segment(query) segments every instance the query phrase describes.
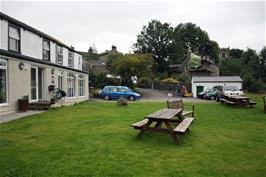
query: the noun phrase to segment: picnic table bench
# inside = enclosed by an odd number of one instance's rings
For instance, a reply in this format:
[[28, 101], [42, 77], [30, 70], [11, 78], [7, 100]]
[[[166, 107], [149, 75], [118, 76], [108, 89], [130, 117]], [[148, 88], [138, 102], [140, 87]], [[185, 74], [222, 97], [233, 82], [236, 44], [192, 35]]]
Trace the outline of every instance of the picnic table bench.
[[[176, 144], [180, 144], [180, 142], [179, 138], [177, 134], [181, 133], [183, 134], [187, 131], [189, 131], [189, 127], [192, 123], [194, 119], [195, 118], [183, 118], [182, 113], [182, 109], [172, 109], [166, 108], [155, 112], [146, 116], [145, 115], [145, 119], [130, 125], [141, 132], [136, 136], [140, 138], [144, 135], [144, 133], [148, 131], [157, 132], [167, 133], [170, 134]], [[167, 128], [162, 128], [163, 123], [164, 125], [165, 123], [166, 127]], [[155, 122], [155, 126], [153, 127], [150, 125]], [[173, 129], [172, 125], [176, 126]]]
[[250, 97], [242, 96], [225, 96], [224, 94], [223, 98], [220, 99], [220, 102], [223, 103], [230, 105], [246, 106], [248, 105], [248, 106], [252, 107], [257, 104], [256, 103], [256, 102], [250, 100]]

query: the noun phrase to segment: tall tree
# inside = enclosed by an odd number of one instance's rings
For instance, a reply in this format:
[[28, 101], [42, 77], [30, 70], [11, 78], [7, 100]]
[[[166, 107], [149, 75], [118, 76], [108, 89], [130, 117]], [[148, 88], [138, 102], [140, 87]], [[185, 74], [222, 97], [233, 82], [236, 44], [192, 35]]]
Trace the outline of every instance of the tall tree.
[[143, 53], [148, 53], [152, 54], [152, 56], [155, 62], [154, 63], [154, 68], [156, 72], [162, 73], [166, 71], [167, 69], [173, 43], [173, 28], [167, 23], [161, 23], [160, 21], [156, 20], [152, 20], [148, 25], [143, 27], [142, 31], [137, 36], [137, 42], [134, 44], [135, 52], [145, 54]]
[[196, 25], [192, 23], [180, 23], [174, 30], [174, 36], [175, 40], [177, 40], [181, 42], [183, 48], [187, 50], [191, 50], [193, 52], [197, 52], [201, 55], [204, 56], [209, 57], [214, 61], [218, 63], [218, 59], [219, 47], [217, 42], [213, 41], [210, 40], [207, 32], [202, 30], [201, 28]]
[[151, 55], [147, 54], [141, 54], [143, 55], [135, 54], [129, 54], [122, 56], [116, 60], [112, 63], [112, 73], [121, 77], [122, 83], [120, 84], [128, 86], [133, 86], [132, 77], [137, 76], [137, 78], [139, 78], [145, 76], [150, 76], [151, 74], [151, 67], [153, 63], [153, 60]]

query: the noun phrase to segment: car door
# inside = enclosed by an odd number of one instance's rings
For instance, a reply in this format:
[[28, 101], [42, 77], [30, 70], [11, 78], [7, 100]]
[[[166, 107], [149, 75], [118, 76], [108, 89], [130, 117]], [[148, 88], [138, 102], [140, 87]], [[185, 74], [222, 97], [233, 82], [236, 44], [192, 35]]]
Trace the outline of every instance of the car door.
[[111, 95], [110, 93], [111, 98], [115, 99], [118, 98], [119, 98], [118, 88], [117, 87], [113, 87], [111, 90]]
[[128, 91], [124, 88], [118, 88], [118, 95], [119, 99], [121, 97], [127, 98], [128, 97], [127, 92]]

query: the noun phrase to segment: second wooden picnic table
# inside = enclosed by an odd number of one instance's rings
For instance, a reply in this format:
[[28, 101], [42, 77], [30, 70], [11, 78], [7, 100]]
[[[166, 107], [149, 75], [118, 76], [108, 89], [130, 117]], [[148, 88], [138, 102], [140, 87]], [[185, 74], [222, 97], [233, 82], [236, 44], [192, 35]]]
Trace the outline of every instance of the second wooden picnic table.
[[[169, 133], [173, 139], [176, 144], [180, 143], [179, 139], [176, 133], [185, 133], [186, 130], [188, 130], [188, 127], [192, 122], [194, 118], [187, 118], [183, 121], [182, 113], [182, 109], [172, 109], [166, 108], [155, 112], [144, 117], [147, 118], [135, 124], [132, 124], [133, 127], [140, 130], [138, 137], [142, 137], [145, 132], [148, 131], [160, 132]], [[176, 128], [172, 128], [171, 124], [175, 122], [178, 126]], [[151, 128], [151, 124], [155, 121], [155, 126]], [[166, 128], [162, 128], [162, 127], [163, 122], [166, 126]]]
[[234, 103], [232, 104], [243, 106], [250, 105], [251, 107], [256, 104], [256, 102], [250, 101], [250, 97], [242, 96], [224, 96], [228, 101]]

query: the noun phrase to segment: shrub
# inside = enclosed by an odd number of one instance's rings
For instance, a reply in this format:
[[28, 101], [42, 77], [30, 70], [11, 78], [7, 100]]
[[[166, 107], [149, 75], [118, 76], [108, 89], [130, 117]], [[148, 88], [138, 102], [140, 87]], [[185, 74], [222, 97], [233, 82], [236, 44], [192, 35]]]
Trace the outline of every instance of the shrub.
[[149, 78], [145, 77], [143, 78], [141, 78], [138, 80], [137, 87], [144, 88], [151, 88], [152, 82], [153, 81]]

